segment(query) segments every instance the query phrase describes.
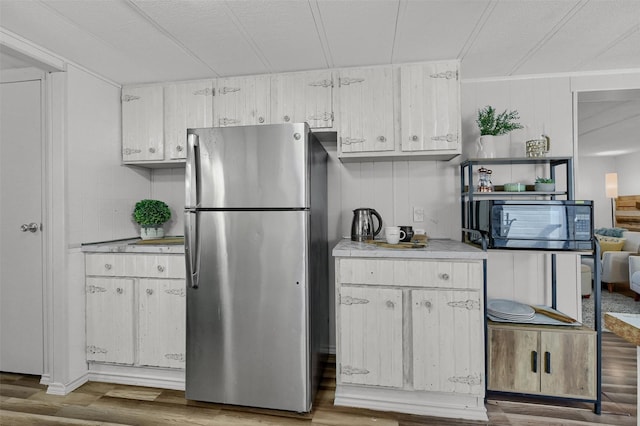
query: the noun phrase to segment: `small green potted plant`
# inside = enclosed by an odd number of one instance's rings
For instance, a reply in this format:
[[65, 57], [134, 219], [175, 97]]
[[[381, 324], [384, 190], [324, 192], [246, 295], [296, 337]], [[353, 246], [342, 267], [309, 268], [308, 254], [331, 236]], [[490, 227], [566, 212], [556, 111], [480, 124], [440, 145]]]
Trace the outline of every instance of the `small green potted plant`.
[[[477, 153], [477, 158], [492, 158], [496, 156], [495, 137], [505, 135], [514, 130], [521, 129], [524, 127], [518, 122], [519, 115], [516, 110], [509, 111], [505, 110], [498, 114], [493, 106], [488, 105], [483, 108], [478, 110], [476, 121], [480, 131], [480, 138], [478, 142]], [[507, 144], [506, 149], [506, 156], [509, 155], [509, 147]]]
[[540, 192], [554, 192], [555, 190], [555, 180], [550, 178], [537, 177], [535, 181], [535, 191]]
[[164, 233], [163, 224], [171, 218], [171, 212], [167, 204], [160, 200], [144, 199], [137, 202], [134, 208], [133, 215], [133, 220], [141, 226], [141, 239], [152, 239], [164, 237]]

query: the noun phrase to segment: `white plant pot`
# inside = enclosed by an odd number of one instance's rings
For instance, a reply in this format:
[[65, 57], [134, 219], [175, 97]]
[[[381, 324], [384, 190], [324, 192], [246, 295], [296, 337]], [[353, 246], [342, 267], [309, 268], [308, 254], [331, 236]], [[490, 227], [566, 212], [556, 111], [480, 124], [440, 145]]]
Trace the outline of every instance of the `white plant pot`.
[[555, 183], [535, 183], [535, 191], [540, 192], [554, 192], [555, 190]]
[[140, 235], [143, 240], [164, 238], [164, 231], [163, 227], [141, 227], [141, 231]]
[[480, 136], [478, 142], [476, 156], [478, 158], [505, 158], [511, 156], [511, 147], [509, 134], [497, 136], [488, 135]]

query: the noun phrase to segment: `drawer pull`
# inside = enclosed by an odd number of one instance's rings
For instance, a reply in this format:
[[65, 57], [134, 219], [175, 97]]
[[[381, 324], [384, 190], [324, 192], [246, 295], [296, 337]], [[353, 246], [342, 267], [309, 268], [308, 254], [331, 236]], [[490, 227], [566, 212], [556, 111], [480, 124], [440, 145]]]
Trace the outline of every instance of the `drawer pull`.
[[442, 273], [438, 275], [440, 276], [439, 277], [443, 280], [449, 280], [449, 275], [446, 273]]
[[157, 268], [158, 271], [160, 272], [164, 272], [164, 268], [165, 269], [162, 265], [158, 265]]
[[106, 270], [110, 270], [112, 267], [112, 265], [110, 264], [105, 264], [104, 266]]
[[121, 288], [117, 288], [116, 291], [118, 294], [123, 294], [123, 289]]
[[153, 293], [153, 289], [146, 289], [146, 294], [148, 295], [152, 295]]

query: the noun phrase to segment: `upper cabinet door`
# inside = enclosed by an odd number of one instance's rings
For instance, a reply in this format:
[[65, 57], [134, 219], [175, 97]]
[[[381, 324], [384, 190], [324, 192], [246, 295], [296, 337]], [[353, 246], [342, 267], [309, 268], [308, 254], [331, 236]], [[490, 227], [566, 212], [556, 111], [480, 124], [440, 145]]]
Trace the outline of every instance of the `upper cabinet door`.
[[402, 151], [415, 151], [454, 150], [461, 151], [460, 130], [459, 74], [457, 61], [448, 61], [418, 64], [400, 66], [401, 78], [401, 146]]
[[204, 80], [191, 82], [168, 85], [164, 87], [164, 93], [165, 105], [164, 110], [165, 148], [169, 157], [173, 159], [186, 159], [186, 128], [211, 127], [213, 123], [213, 97], [214, 91], [213, 80]]
[[164, 143], [163, 120], [163, 88], [159, 86], [145, 86], [139, 87], [122, 88], [122, 152], [123, 162], [163, 160], [164, 156], [163, 147]]
[[341, 153], [358, 152], [387, 151], [394, 150], [394, 120], [392, 67], [378, 67], [341, 70], [339, 74], [338, 104], [339, 112], [339, 125], [338, 134], [340, 142], [339, 149]]
[[222, 78], [217, 80], [217, 89], [214, 98], [214, 127], [220, 127], [265, 124], [270, 124], [270, 76], [266, 75], [257, 76], [230, 78]]
[[333, 110], [332, 105], [333, 81], [331, 71], [316, 71], [312, 72], [281, 74], [273, 75], [271, 81], [271, 99], [272, 123], [307, 122], [311, 128], [331, 128], [333, 124]]

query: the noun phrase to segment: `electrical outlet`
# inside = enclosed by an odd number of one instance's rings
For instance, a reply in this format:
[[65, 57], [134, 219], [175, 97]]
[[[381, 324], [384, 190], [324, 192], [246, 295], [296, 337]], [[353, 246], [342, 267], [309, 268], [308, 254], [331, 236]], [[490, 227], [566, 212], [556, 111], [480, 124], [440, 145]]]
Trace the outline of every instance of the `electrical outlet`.
[[424, 222], [424, 208], [420, 207], [413, 207], [413, 222]]

